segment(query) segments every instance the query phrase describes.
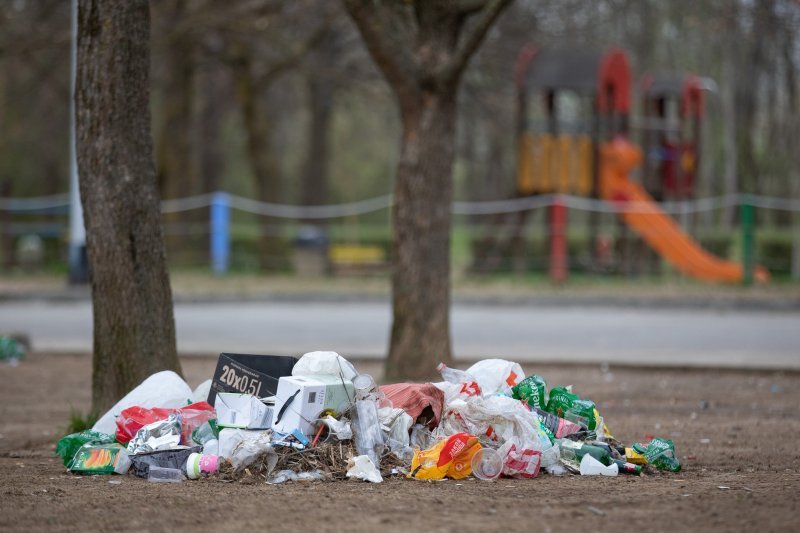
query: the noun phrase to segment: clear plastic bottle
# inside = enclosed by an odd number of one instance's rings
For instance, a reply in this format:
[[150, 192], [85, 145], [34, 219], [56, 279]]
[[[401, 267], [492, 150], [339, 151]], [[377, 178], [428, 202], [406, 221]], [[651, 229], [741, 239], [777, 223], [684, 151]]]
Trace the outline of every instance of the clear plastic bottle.
[[148, 474], [148, 481], [152, 482], [167, 483], [179, 483], [184, 480], [184, 476], [181, 470], [172, 468], [168, 468], [151, 465], [150, 464]]
[[376, 467], [380, 467], [380, 460], [384, 447], [384, 440], [378, 415], [377, 403], [374, 399], [368, 398], [363, 400], [357, 400], [354, 405], [352, 427], [355, 441], [356, 449], [359, 455], [366, 455], [372, 460]]

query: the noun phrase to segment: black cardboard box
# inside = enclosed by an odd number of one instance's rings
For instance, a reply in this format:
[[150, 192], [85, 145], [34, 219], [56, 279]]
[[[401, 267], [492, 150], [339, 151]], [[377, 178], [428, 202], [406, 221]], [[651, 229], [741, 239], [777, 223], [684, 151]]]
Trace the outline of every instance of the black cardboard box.
[[277, 390], [278, 382], [280, 377], [290, 375], [293, 367], [297, 361], [295, 357], [283, 356], [221, 353], [219, 357], [207, 402], [213, 406], [218, 392], [234, 392], [250, 394], [260, 398], [274, 395]]

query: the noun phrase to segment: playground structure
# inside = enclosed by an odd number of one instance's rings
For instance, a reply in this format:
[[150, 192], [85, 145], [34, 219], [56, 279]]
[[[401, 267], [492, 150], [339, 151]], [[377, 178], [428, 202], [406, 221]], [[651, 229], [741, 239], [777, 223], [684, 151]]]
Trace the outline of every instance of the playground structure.
[[[516, 75], [518, 102], [518, 139], [517, 194], [522, 197], [556, 193], [574, 195], [613, 202], [624, 234], [630, 229], [657, 254], [683, 274], [703, 281], [736, 283], [746, 281], [749, 275], [742, 264], [718, 258], [705, 250], [659, 207], [658, 201], [693, 199], [700, 151], [700, 130], [704, 112], [702, 80], [695, 76], [645, 76], [643, 86], [643, 116], [641, 126], [646, 157], [641, 181], [632, 174], [642, 163], [643, 151], [629, 140], [631, 127], [631, 73], [626, 53], [617, 47], [602, 51], [576, 50], [539, 50], [528, 46], [520, 53]], [[567, 212], [563, 203], [556, 201], [549, 207], [550, 275], [557, 283], [566, 279], [568, 267], [566, 230]], [[590, 220], [590, 244], [598, 241], [596, 216]], [[756, 280], [765, 281], [769, 276], [765, 269], [756, 266], [753, 271]], [[519, 226], [514, 235], [518, 247], [525, 216], [515, 221]], [[570, 120], [569, 114], [590, 118]]]

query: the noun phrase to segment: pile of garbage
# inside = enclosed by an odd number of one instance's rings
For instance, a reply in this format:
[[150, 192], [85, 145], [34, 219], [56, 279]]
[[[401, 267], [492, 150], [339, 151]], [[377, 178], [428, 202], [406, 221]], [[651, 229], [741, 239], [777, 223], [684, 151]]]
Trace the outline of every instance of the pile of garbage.
[[594, 402], [575, 393], [570, 386], [549, 387], [540, 375], [525, 376], [520, 364], [500, 359], [485, 359], [462, 371], [440, 365], [441, 383], [403, 383], [378, 386], [370, 375], [358, 373], [352, 364], [335, 352], [309, 352], [297, 360], [290, 357], [221, 354], [215, 375], [193, 391], [175, 372], [155, 373], [120, 401], [89, 430], [62, 437], [55, 449], [70, 472], [86, 474], [130, 474], [156, 482], [181, 482], [185, 479], [212, 478], [228, 481], [280, 483], [294, 481], [358, 479], [378, 483], [390, 475], [419, 480], [463, 479], [534, 478], [543, 472], [552, 475], [636, 475], [681, 469], [671, 440], [654, 437], [627, 447], [614, 438]]

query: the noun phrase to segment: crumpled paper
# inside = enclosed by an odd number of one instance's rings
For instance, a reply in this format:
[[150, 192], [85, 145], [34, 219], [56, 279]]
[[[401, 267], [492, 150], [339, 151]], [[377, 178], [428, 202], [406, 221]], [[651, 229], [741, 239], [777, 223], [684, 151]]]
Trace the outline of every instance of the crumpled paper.
[[167, 419], [154, 422], [143, 426], [129, 442], [127, 448], [128, 453], [133, 455], [153, 452], [153, 451], [174, 449], [179, 447], [181, 438], [181, 420], [178, 414], [171, 414]]
[[350, 459], [348, 463], [348, 469], [345, 475], [349, 478], [351, 477], [375, 483], [379, 483], [383, 481], [383, 479], [379, 471], [370, 458], [366, 455], [361, 455]]

